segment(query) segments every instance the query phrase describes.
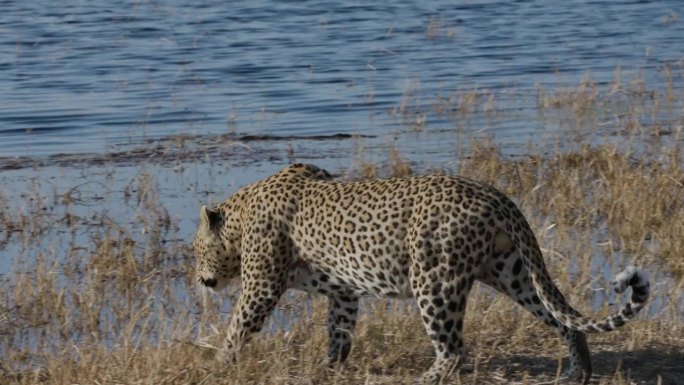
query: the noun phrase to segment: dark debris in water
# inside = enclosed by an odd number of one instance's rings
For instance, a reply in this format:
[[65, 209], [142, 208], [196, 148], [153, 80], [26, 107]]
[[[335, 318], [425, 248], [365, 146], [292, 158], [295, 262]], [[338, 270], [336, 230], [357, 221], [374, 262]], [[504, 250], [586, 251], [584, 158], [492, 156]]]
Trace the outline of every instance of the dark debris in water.
[[167, 164], [177, 162], [191, 162], [210, 158], [214, 160], [230, 159], [247, 164], [266, 159], [273, 161], [286, 158], [281, 149], [265, 146], [256, 147], [256, 143], [283, 142], [328, 141], [371, 138], [376, 136], [359, 134], [338, 133], [329, 135], [288, 135], [284, 136], [263, 134], [247, 135], [229, 134], [208, 136], [204, 135], [176, 135], [147, 140], [144, 144], [137, 145], [125, 150], [102, 153], [58, 154], [43, 158], [26, 156], [18, 157], [0, 157], [0, 170], [16, 170], [49, 166], [74, 167], [93, 165], [115, 164], [121, 166], [133, 165], [144, 161], [159, 164]]
[[[267, 135], [250, 135], [238, 136], [237, 140], [242, 142], [263, 141], [280, 141], [303, 140], [336, 140], [345, 139], [368, 138], [375, 138], [375, 135], [366, 135], [342, 133], [335, 133], [337, 134], [325, 135], [314, 135], [310, 136], [292, 135], [285, 136]], [[228, 136], [228, 138], [234, 138], [231, 140], [236, 140], [234, 136]]]

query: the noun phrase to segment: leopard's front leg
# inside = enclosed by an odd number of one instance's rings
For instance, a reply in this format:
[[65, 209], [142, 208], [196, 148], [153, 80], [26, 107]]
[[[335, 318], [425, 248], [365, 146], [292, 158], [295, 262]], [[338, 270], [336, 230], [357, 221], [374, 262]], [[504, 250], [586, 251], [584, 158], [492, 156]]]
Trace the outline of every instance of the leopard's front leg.
[[228, 361], [233, 362], [237, 361], [239, 352], [252, 334], [261, 330], [266, 319], [272, 312], [286, 288], [286, 277], [282, 274], [266, 274], [261, 278], [252, 274], [242, 276], [242, 289], [240, 297], [232, 313], [227, 334], [225, 347], [218, 352], [217, 359], [221, 361]]

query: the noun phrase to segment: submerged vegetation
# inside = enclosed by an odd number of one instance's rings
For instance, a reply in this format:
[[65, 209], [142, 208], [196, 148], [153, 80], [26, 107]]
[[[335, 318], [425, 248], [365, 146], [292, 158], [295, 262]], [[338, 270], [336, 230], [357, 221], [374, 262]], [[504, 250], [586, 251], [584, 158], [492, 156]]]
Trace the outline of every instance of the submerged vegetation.
[[[118, 183], [115, 168], [103, 167], [99, 181], [56, 187], [43, 177], [33, 177], [17, 195], [8, 186], [0, 190], [0, 248], [7, 274], [0, 276], [0, 384], [321, 384], [410, 383], [431, 364], [433, 351], [415, 307], [410, 301], [364, 300], [350, 359], [345, 368], [329, 368], [322, 363], [326, 347], [325, 299], [294, 292], [285, 295], [267, 328], [244, 349], [239, 365], [220, 365], [209, 359], [224, 330], [237, 289], [202, 299], [192, 281], [193, 256], [189, 246], [192, 218], [182, 218], [177, 208], [165, 204], [168, 183], [187, 183], [187, 200], [224, 199], [191, 177], [197, 167], [210, 169], [210, 176], [230, 174], [219, 165], [203, 162], [214, 153], [189, 156], [191, 145], [171, 140], [154, 148], [165, 156], [181, 179], [168, 181], [145, 166], [136, 169], [134, 180]], [[544, 251], [549, 270], [571, 303], [584, 313], [607, 313], [623, 298], [610, 293], [608, 279], [624, 265], [637, 264], [652, 272], [653, 295], [647, 308], [632, 322], [616, 332], [589, 336], [596, 383], [625, 385], [636, 383], [676, 384], [684, 375], [684, 179], [682, 75], [666, 65], [663, 89], [650, 89], [640, 79], [623, 80], [618, 69], [613, 84], [600, 85], [586, 76], [577, 87], [549, 90], [539, 85], [536, 95], [538, 120], [561, 129], [543, 148], [532, 148], [521, 156], [507, 156], [496, 139], [481, 134], [473, 124], [475, 116], [504, 121], [509, 113], [495, 92], [471, 89], [429, 100], [413, 98], [410, 89], [390, 112], [411, 130], [429, 134], [431, 117], [453, 119], [463, 146], [454, 150], [454, 167], [422, 164], [391, 144], [379, 159], [370, 159], [362, 145], [345, 170], [332, 170], [347, 179], [423, 173], [457, 173], [490, 183], [512, 197], [527, 215]], [[482, 286], [475, 286], [469, 299], [464, 333], [471, 357], [451, 380], [458, 384], [556, 383], [567, 350], [555, 333], [511, 301]], [[439, 37], [443, 28], [436, 20], [427, 33]]]

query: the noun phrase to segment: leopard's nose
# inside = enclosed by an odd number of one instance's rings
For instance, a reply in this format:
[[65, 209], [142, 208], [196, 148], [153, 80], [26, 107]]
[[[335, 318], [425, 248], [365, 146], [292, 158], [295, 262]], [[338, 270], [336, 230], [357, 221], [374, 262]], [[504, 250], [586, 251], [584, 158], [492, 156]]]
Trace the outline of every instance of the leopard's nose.
[[215, 278], [211, 278], [207, 279], [201, 278], [201, 283], [205, 286], [212, 288], [216, 286], [217, 285], [217, 281]]

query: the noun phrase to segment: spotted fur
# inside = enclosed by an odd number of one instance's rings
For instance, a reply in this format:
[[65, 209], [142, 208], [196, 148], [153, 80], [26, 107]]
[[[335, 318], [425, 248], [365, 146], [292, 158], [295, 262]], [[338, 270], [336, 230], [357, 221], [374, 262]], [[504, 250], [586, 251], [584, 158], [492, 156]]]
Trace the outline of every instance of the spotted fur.
[[250, 334], [259, 331], [286, 288], [293, 288], [324, 294], [330, 298], [328, 322], [329, 338], [328, 358], [331, 362], [344, 361], [351, 350], [351, 336], [356, 320], [359, 296], [398, 297], [415, 297], [436, 354], [435, 362], [422, 376], [423, 383], [438, 384], [445, 380], [463, 358], [464, 344], [462, 333], [467, 296], [474, 281], [478, 280], [504, 293], [552, 327], [557, 328], [568, 344], [570, 355], [570, 375], [586, 384], [591, 374], [590, 356], [584, 333], [608, 331], [623, 325], [643, 307], [649, 295], [649, 278], [638, 269], [630, 267], [616, 277], [616, 291], [632, 286], [631, 300], [614, 314], [599, 320], [583, 316], [569, 305], [548, 274], [536, 238], [521, 212], [511, 200], [492, 187], [466, 178], [449, 176], [431, 176], [383, 179], [347, 183], [332, 180], [330, 174], [316, 166], [296, 164], [286, 168], [268, 178], [243, 188], [212, 211], [203, 206], [200, 213], [200, 223], [194, 245], [197, 256], [196, 276], [198, 283], [219, 290], [232, 278], [242, 276], [242, 292], [229, 323], [227, 346], [228, 354], [236, 354]]

